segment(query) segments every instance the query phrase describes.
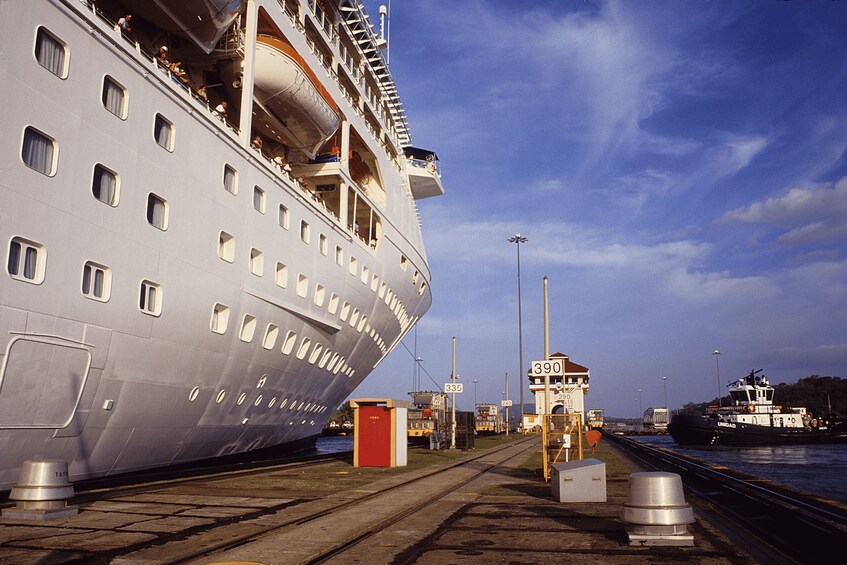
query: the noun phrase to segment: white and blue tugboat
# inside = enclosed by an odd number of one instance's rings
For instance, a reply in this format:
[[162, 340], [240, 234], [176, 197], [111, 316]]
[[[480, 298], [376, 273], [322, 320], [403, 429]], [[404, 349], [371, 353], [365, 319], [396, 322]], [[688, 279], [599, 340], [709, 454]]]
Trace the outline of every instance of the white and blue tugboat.
[[751, 446], [847, 442], [847, 428], [841, 420], [815, 418], [803, 407], [781, 407], [773, 404], [774, 390], [764, 375], [759, 376], [760, 369], [728, 385], [732, 402], [731, 406], [718, 408], [705, 415], [678, 414], [673, 416], [668, 427], [669, 432], [678, 445], [691, 446]]

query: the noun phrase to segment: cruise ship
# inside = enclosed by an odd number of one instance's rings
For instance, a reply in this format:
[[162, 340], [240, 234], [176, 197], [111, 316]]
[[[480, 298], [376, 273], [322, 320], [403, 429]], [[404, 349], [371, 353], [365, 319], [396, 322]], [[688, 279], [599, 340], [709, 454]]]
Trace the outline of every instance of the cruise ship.
[[294, 449], [312, 444], [333, 411], [403, 338], [431, 305], [430, 272], [424, 250], [417, 200], [443, 194], [440, 164], [434, 151], [413, 147], [405, 114], [387, 64], [385, 36], [358, 0], [13, 0], [0, 2], [0, 235], [6, 258], [0, 293], [0, 491], [12, 488], [26, 459], [67, 460], [72, 481], [225, 456], [265, 448]]

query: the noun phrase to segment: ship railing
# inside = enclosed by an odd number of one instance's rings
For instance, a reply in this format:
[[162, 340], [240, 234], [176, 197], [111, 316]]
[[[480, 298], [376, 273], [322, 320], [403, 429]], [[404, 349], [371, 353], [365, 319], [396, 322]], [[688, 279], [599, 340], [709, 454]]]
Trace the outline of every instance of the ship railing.
[[327, 13], [316, 0], [309, 0], [308, 5], [318, 25], [328, 42], [337, 46], [338, 34], [335, 23], [330, 19]]
[[210, 105], [206, 98], [192, 88], [189, 83], [173, 72], [169, 66], [159, 59], [157, 55], [143, 48], [130, 34], [98, 8], [93, 0], [78, 0], [83, 4], [96, 16], [110, 27], [126, 42], [133, 46], [133, 49], [143, 57], [152, 62], [153, 66], [169, 78], [169, 83], [189, 98], [204, 106], [209, 113], [215, 116], [229, 129], [238, 135], [240, 131], [224, 117], [218, 114]]

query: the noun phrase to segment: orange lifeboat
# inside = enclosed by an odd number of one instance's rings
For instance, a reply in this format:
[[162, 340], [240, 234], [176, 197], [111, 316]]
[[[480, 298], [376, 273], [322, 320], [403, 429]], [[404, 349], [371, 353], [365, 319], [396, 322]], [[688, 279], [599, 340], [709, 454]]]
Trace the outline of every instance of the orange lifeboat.
[[325, 143], [340, 127], [340, 118], [337, 105], [300, 55], [286, 41], [267, 35], [261, 35], [257, 37], [254, 79], [254, 98], [257, 103], [275, 116], [296, 139], [302, 149], [313, 152]]

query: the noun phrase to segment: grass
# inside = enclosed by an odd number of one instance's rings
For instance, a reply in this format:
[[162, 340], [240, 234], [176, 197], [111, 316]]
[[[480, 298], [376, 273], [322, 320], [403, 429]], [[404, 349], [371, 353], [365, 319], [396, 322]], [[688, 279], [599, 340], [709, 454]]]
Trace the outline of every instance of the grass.
[[[352, 456], [319, 466], [271, 472], [259, 476], [225, 479], [208, 483], [216, 488], [246, 491], [271, 491], [274, 496], [291, 497], [302, 497], [317, 496], [361, 488], [377, 480], [461, 459], [471, 453], [476, 453], [522, 439], [527, 436], [516, 434], [502, 435], [476, 436], [474, 451], [450, 450], [432, 450], [412, 447], [408, 452], [408, 464], [404, 467], [352, 467]], [[539, 448], [514, 471], [514, 477], [520, 479], [520, 483], [488, 489], [484, 494], [495, 496], [536, 496], [545, 498], [550, 496], [550, 484], [544, 481], [542, 454]], [[606, 463], [607, 496], [626, 496], [629, 474], [638, 470], [607, 442], [602, 441], [596, 446], [594, 455], [586, 444], [583, 454], [585, 458], [594, 458]], [[252, 494], [261, 496], [261, 492]]]
[[[601, 441], [595, 448], [594, 454], [591, 453], [591, 448], [584, 444], [583, 457], [596, 459], [605, 463], [606, 468], [607, 496], [626, 496], [628, 488], [628, 475], [639, 470], [623, 457], [607, 442]], [[544, 482], [543, 469], [543, 458], [541, 448], [535, 452], [520, 465], [519, 470], [523, 472], [520, 476], [524, 477], [529, 484], [497, 487], [488, 490], [484, 494], [496, 496], [507, 496], [530, 495], [548, 497], [550, 491], [549, 482]]]
[[450, 450], [433, 450], [418, 448], [409, 448], [406, 467], [352, 467], [352, 456], [347, 459], [313, 467], [280, 471], [253, 477], [239, 477], [210, 482], [215, 488], [224, 489], [259, 490], [271, 490], [277, 495], [287, 493], [291, 495], [326, 494], [355, 489], [380, 479], [422, 469], [434, 465], [448, 463], [464, 457], [473, 452], [478, 452], [518, 440], [524, 437], [519, 434], [480, 436], [475, 437], [475, 447], [474, 451]]

